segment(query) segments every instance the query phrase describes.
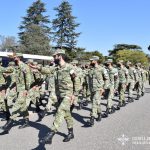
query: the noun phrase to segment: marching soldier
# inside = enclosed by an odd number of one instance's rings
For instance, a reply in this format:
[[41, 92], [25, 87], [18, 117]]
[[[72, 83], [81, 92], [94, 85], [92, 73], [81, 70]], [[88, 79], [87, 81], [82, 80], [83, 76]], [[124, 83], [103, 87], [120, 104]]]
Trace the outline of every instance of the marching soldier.
[[78, 65], [78, 61], [77, 60], [73, 60], [71, 63], [73, 66], [73, 68], [77, 75], [76, 78], [75, 82], [74, 80], [74, 86], [76, 87], [75, 91], [76, 89], [75, 94], [75, 99], [74, 103], [76, 106], [78, 102], [79, 106], [79, 109], [83, 108], [82, 107], [83, 92], [82, 90], [83, 80], [83, 72], [81, 68], [76, 65]]
[[135, 69], [132, 65], [132, 63], [128, 61], [126, 65], [126, 66], [128, 70], [128, 86], [127, 84], [128, 90], [128, 100], [129, 102], [133, 102], [134, 101], [133, 96], [133, 91], [135, 83], [136, 70]]
[[89, 125], [92, 126], [94, 125], [94, 121], [95, 117], [97, 122], [101, 121], [102, 110], [101, 109], [101, 97], [103, 92], [105, 88], [104, 83], [104, 76], [107, 81], [108, 79], [108, 75], [106, 69], [105, 69], [98, 64], [99, 58], [98, 56], [94, 56], [90, 59], [91, 63], [91, 67], [89, 71], [89, 86], [91, 94], [92, 109], [91, 112], [90, 116], [91, 116], [90, 120], [88, 122]]
[[144, 68], [144, 66], [141, 66], [142, 74], [142, 90], [141, 88], [142, 91], [141, 96], [144, 96], [145, 92], [145, 85], [147, 78], [147, 72]]
[[141, 63], [137, 63], [135, 66], [136, 70], [136, 82], [135, 86], [137, 91], [137, 96], [136, 100], [139, 100], [140, 96], [141, 98], [142, 90], [142, 71], [140, 65], [141, 67]]
[[71, 115], [70, 108], [73, 103], [74, 99], [73, 82], [73, 81], [75, 77], [75, 73], [72, 66], [65, 62], [65, 51], [61, 49], [58, 49], [54, 55], [54, 60], [56, 65], [57, 64], [58, 65], [57, 69], [45, 69], [44, 67], [40, 68], [38, 68], [41, 72], [46, 74], [50, 74], [54, 71], [55, 71], [54, 75], [55, 81], [55, 89], [57, 98], [59, 102], [59, 106], [56, 114], [55, 119], [51, 128], [51, 130], [44, 138], [40, 140], [40, 143], [51, 144], [53, 136], [55, 135], [63, 121], [63, 119], [65, 119], [67, 124], [68, 132], [69, 130], [68, 134], [63, 141], [66, 142], [67, 142], [74, 138], [73, 129], [73, 119]]
[[108, 88], [107, 103], [107, 105], [106, 114], [105, 114], [107, 118], [108, 114], [114, 113], [115, 111], [115, 107], [113, 105], [112, 100], [114, 96], [115, 91], [117, 91], [117, 88], [115, 83], [119, 81], [117, 81], [118, 79], [118, 71], [115, 67], [114, 69], [112, 62], [113, 64], [113, 60], [112, 59], [108, 59], [105, 63], [106, 67], [107, 67], [107, 71], [109, 76], [109, 83], [110, 81]]
[[[55, 71], [52, 71], [54, 72], [50, 72], [52, 73], [47, 75], [47, 81], [48, 79], [47, 83], [49, 96], [48, 98], [48, 102], [45, 109], [39, 113], [39, 117], [41, 117], [38, 119], [42, 119], [45, 115], [47, 112], [51, 110], [52, 105], [55, 105], [57, 108], [58, 103], [55, 90], [55, 80], [54, 75]], [[56, 68], [55, 63], [54, 65], [54, 60], [53, 58], [50, 62], [49, 66], [47, 67], [49, 71], [50, 70], [55, 70]]]
[[17, 97], [16, 84], [17, 79], [16, 76], [16, 67], [14, 62], [12, 61], [10, 61], [8, 67], [11, 68], [13, 69], [11, 70], [15, 70], [11, 73], [7, 72], [5, 73], [7, 85], [5, 96], [5, 100], [4, 98], [5, 104], [6, 114], [6, 118], [2, 119], [2, 121], [7, 120], [9, 120], [10, 114], [9, 110], [11, 106], [12, 107], [14, 103], [14, 101], [15, 101]]
[[[14, 59], [16, 63], [18, 66], [18, 79], [16, 84], [17, 86], [17, 98], [15, 103], [12, 108], [12, 113], [10, 117], [10, 118], [5, 125], [1, 127], [0, 135], [1, 134], [8, 134], [9, 132], [9, 131], [13, 125], [14, 122], [20, 114], [21, 112], [23, 113], [24, 121], [23, 125], [18, 127], [20, 128], [18, 129], [24, 128], [29, 126], [29, 115], [26, 103], [26, 99], [28, 91], [30, 88], [31, 81], [30, 68], [24, 63], [23, 63], [22, 59], [23, 55], [20, 53], [18, 53], [14, 55]], [[12, 68], [12, 72], [14, 71]]]
[[119, 85], [118, 89], [119, 95], [119, 101], [118, 108], [119, 108], [126, 105], [125, 98], [125, 92], [128, 82], [128, 70], [124, 67], [123, 62], [123, 60], [119, 60], [118, 64], [117, 62], [118, 67], [118, 71]]

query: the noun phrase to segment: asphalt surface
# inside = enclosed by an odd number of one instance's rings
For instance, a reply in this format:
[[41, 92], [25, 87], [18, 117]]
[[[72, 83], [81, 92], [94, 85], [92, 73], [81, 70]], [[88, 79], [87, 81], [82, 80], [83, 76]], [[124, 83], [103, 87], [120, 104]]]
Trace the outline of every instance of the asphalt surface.
[[[86, 122], [89, 118], [90, 111], [91, 105], [85, 107], [81, 110], [73, 110], [74, 124], [74, 130], [75, 138], [69, 142], [65, 143], [62, 141], [67, 133], [67, 129], [65, 121], [63, 123], [58, 133], [54, 136], [52, 145], [41, 145], [38, 141], [44, 136], [45, 136], [51, 126], [54, 119], [53, 112], [48, 115], [40, 122], [36, 122], [37, 118], [37, 114], [31, 112], [30, 117], [30, 127], [23, 129], [18, 129], [18, 126], [23, 122], [18, 122], [10, 131], [8, 135], [0, 135], [0, 150], [45, 150], [43, 149], [50, 150], [150, 150], [150, 86], [147, 85], [145, 95], [138, 100], [136, 100], [132, 103], [127, 104], [126, 106], [121, 108], [121, 110], [117, 111], [113, 114], [112, 114], [107, 118], [102, 118], [102, 122], [96, 122], [95, 120], [95, 125], [92, 127], [85, 127]], [[105, 106], [103, 104], [107, 102], [104, 100], [102, 100], [102, 106], [103, 110], [105, 110]], [[1, 127], [5, 122], [0, 122]], [[113, 104], [117, 103], [117, 97]]]

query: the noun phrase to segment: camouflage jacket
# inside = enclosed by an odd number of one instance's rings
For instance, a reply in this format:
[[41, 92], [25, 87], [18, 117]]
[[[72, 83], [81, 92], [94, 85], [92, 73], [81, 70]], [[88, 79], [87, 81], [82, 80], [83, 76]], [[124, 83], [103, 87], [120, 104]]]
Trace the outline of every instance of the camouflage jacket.
[[103, 88], [104, 88], [104, 76], [107, 80], [108, 79], [108, 75], [106, 69], [102, 68], [104, 67], [98, 66], [96, 67], [94, 67], [90, 68], [88, 75], [89, 79], [88, 78], [89, 82], [89, 87], [91, 92], [94, 92], [99, 90]]
[[73, 66], [67, 63], [63, 64], [65, 65], [59, 67], [59, 66], [55, 68], [49, 68], [43, 67], [40, 69], [41, 73], [46, 74], [50, 74], [54, 73], [55, 88], [56, 94], [58, 97], [62, 97], [69, 96], [73, 95], [74, 91], [73, 90], [73, 82], [71, 77], [71, 73], [73, 69]]
[[122, 68], [118, 67], [118, 71], [119, 83], [122, 83], [127, 84], [128, 82], [128, 70], [124, 67]]

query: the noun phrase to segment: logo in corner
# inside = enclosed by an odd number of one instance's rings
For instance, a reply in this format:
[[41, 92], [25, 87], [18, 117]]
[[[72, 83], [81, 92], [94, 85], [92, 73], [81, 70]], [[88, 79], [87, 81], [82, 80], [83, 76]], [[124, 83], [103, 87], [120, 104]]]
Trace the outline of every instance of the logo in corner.
[[117, 137], [118, 141], [120, 141], [123, 146], [125, 145], [125, 143], [129, 141], [129, 138], [123, 134], [122, 135], [122, 136], [118, 138]]

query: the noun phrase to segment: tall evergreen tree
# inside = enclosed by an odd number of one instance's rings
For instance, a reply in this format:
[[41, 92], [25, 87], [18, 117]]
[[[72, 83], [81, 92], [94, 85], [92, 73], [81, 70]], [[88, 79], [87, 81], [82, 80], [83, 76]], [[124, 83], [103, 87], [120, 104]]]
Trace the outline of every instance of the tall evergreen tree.
[[68, 1], [64, 1], [57, 7], [53, 9], [57, 12], [56, 17], [57, 18], [52, 21], [53, 37], [53, 38], [56, 43], [58, 47], [62, 47], [64, 46], [69, 48], [72, 49], [76, 46], [77, 42], [77, 37], [79, 37], [80, 33], [78, 33], [77, 34], [76, 29], [80, 24], [75, 22], [76, 17], [72, 16], [72, 5], [70, 5]]
[[21, 48], [23, 48], [23, 52], [33, 54], [48, 54], [48, 53], [50, 50], [50, 36], [49, 38], [50, 30], [51, 30], [49, 26], [48, 25], [50, 22], [48, 18], [50, 16], [45, 16], [42, 14], [46, 12], [45, 5], [41, 0], [38, 0], [31, 5], [27, 10], [27, 16], [25, 17], [23, 17], [23, 19], [22, 23], [19, 28], [22, 31], [19, 33], [20, 43], [22, 45]]

